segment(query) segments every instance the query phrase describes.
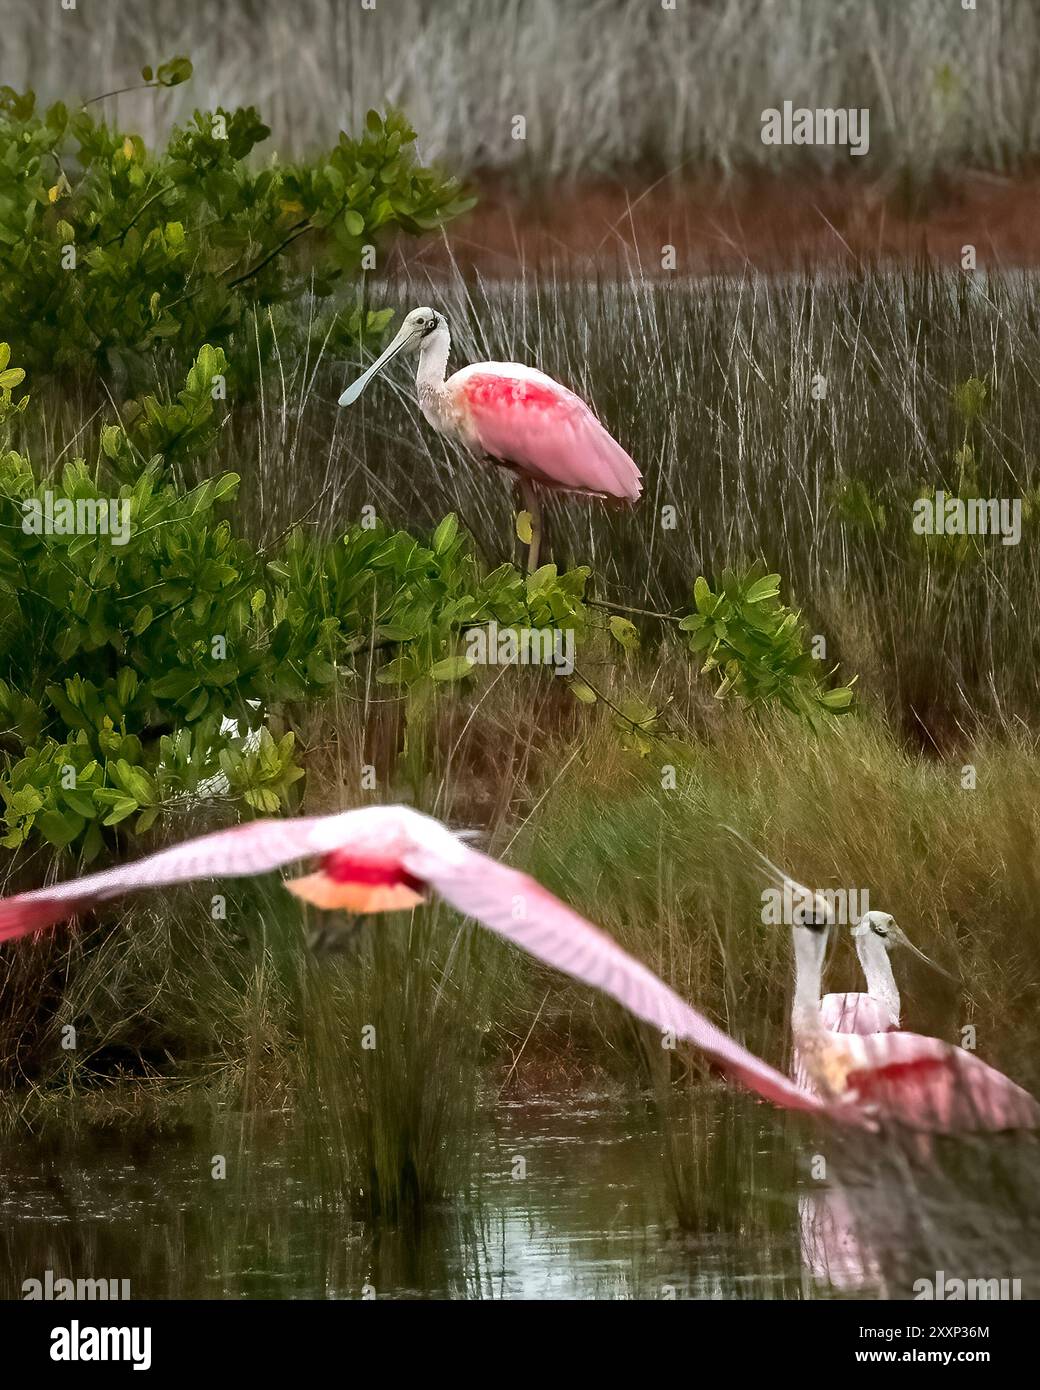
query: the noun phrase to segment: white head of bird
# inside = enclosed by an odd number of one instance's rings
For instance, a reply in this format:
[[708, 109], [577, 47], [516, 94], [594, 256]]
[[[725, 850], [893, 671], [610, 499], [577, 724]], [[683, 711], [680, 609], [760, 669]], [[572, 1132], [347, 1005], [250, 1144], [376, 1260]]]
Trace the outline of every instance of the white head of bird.
[[850, 928], [850, 932], [857, 944], [857, 951], [862, 941], [870, 949], [875, 949], [879, 946], [886, 951], [896, 944], [901, 944], [906, 941], [905, 935], [898, 926], [891, 914], [873, 910], [864, 914], [862, 918]]
[[904, 946], [920, 959], [940, 973], [952, 977], [913, 944], [891, 914], [877, 911], [869, 911], [850, 929], [857, 948], [857, 952], [865, 968], [867, 959], [873, 960], [885, 958], [894, 945]]
[[419, 307], [407, 314], [398, 333], [385, 350], [368, 369], [343, 391], [339, 399], [339, 406], [349, 406], [357, 400], [373, 377], [401, 352], [421, 351], [420, 378], [428, 368], [432, 380], [443, 381], [450, 345], [450, 337], [446, 317], [428, 307]]
[[868, 990], [881, 996], [892, 995], [893, 1015], [898, 1021], [900, 1000], [888, 955], [895, 945], [905, 947], [934, 970], [948, 978], [953, 978], [912, 943], [890, 914], [877, 911], [869, 911], [850, 929], [861, 965], [868, 982]]

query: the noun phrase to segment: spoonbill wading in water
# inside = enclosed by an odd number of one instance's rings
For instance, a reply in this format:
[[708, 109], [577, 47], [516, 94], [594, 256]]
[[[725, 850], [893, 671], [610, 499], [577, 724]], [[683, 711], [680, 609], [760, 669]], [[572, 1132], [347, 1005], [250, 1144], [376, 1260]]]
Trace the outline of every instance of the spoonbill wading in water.
[[[826, 1016], [821, 995], [822, 967], [835, 914], [826, 899], [798, 883], [752, 846], [748, 846], [772, 879], [796, 903], [791, 926], [797, 974], [790, 1021], [796, 1054], [795, 1084], [833, 1101], [845, 1099], [866, 1113], [925, 1133], [961, 1133], [1040, 1128], [1040, 1105], [1027, 1091], [968, 1051], [935, 1038], [898, 1030], [899, 998], [882, 934], [896, 925], [888, 913], [869, 913], [856, 925], [869, 927], [856, 941], [872, 995], [851, 997], [869, 1002], [846, 1008], [844, 995], [830, 995]], [[745, 845], [749, 843], [731, 827], [725, 827]], [[901, 943], [911, 944], [896, 927]]]
[[641, 495], [642, 477], [633, 461], [579, 397], [537, 369], [515, 363], [483, 362], [464, 367], [445, 380], [450, 343], [446, 316], [429, 308], [416, 308], [407, 315], [398, 334], [376, 361], [340, 395], [340, 407], [356, 401], [372, 378], [400, 352], [418, 350], [417, 391], [421, 413], [437, 431], [456, 439], [479, 460], [498, 464], [516, 474], [531, 522], [528, 570], [537, 569], [542, 529], [538, 488], [634, 503]]

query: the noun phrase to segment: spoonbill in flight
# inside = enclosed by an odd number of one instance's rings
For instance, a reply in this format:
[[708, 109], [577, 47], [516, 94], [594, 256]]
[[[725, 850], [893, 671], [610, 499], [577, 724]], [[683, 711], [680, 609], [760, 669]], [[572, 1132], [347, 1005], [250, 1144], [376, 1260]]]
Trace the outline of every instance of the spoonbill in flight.
[[318, 859], [317, 871], [286, 882], [286, 887], [303, 900], [324, 909], [341, 908], [356, 914], [408, 909], [424, 902], [431, 890], [458, 910], [542, 961], [611, 996], [638, 1017], [677, 1037], [691, 1042], [751, 1090], [785, 1108], [822, 1112], [829, 1108], [826, 1100], [798, 1088], [791, 1080], [746, 1050], [686, 1003], [673, 990], [608, 936], [569, 908], [531, 878], [475, 850], [439, 822], [405, 806], [361, 808], [319, 817], [259, 820], [195, 838], [132, 863], [0, 900], [0, 942], [35, 933], [127, 892], [207, 878], [254, 876], [306, 858]]
[[[831, 1026], [842, 1011], [832, 1005], [829, 1023], [824, 1019], [821, 998], [822, 968], [834, 914], [829, 902], [799, 884], [752, 846], [752, 852], [779, 886], [784, 886], [796, 905], [791, 926], [797, 973], [790, 1021], [796, 1054], [795, 1083], [833, 1101], [845, 1099], [864, 1112], [918, 1131], [939, 1134], [1040, 1128], [1040, 1105], [1029, 1093], [970, 1052], [941, 1040], [900, 1030], [892, 1024], [894, 977], [885, 1002], [876, 998], [873, 1008], [852, 1009], [849, 1021], [861, 1024], [854, 1031]], [[885, 946], [877, 954], [868, 946], [872, 974], [883, 956], [891, 977]], [[866, 1022], [889, 1023], [890, 1028], [865, 1030]], [[895, 990], [895, 1019], [898, 1023], [899, 995]], [[748, 842], [738, 832], [727, 827], [746, 846]], [[877, 914], [887, 926], [889, 914]]]
[[457, 440], [478, 459], [500, 465], [516, 474], [531, 523], [528, 570], [537, 569], [542, 529], [538, 488], [635, 503], [641, 495], [642, 477], [634, 462], [577, 395], [536, 369], [516, 363], [483, 362], [464, 367], [445, 380], [451, 342], [446, 316], [429, 308], [416, 308], [407, 315], [398, 334], [377, 360], [340, 395], [340, 407], [356, 401], [372, 378], [400, 352], [418, 350], [417, 391], [421, 413], [436, 430]]
[[[725, 1034], [601, 930], [574, 912], [531, 878], [475, 850], [440, 823], [407, 807], [364, 807], [321, 817], [257, 821], [199, 837], [126, 865], [0, 900], [0, 942], [32, 934], [129, 891], [207, 878], [254, 876], [309, 857], [319, 860], [316, 871], [285, 884], [295, 895], [321, 908], [371, 913], [416, 907], [432, 890], [456, 909], [542, 961], [609, 995], [638, 1017], [678, 1039], [689, 1040], [746, 1087], [783, 1108], [803, 1110], [870, 1127], [878, 1108], [909, 1124], [920, 1123], [919, 1107], [900, 1102], [902, 1073], [949, 1076], [959, 1055], [971, 1090], [989, 1087], [1002, 1101], [1002, 1121], [983, 1128], [1037, 1125], [1040, 1108], [1027, 1093], [971, 1055], [936, 1040], [899, 1033], [847, 1038], [824, 1031], [819, 1024], [819, 979], [827, 928], [795, 927], [798, 974], [793, 1020], [800, 1045], [812, 1059], [810, 1070], [820, 1093], [805, 1090]], [[885, 1054], [862, 1053], [875, 1039], [900, 1044]]]

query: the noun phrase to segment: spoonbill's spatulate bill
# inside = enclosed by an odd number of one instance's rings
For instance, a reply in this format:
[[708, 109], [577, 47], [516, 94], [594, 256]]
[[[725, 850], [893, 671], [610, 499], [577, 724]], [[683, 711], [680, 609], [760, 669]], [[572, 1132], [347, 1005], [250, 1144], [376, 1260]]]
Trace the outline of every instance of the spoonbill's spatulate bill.
[[[900, 1031], [892, 1025], [892, 1001], [874, 1013], [865, 1008], [862, 1017], [864, 1025], [873, 1018], [890, 1025], [888, 1030], [836, 1030], [824, 1020], [821, 1002], [821, 978], [828, 937], [834, 923], [833, 911], [825, 899], [799, 884], [752, 846], [754, 855], [777, 887], [785, 889], [790, 901], [813, 904], [813, 910], [795, 912], [791, 929], [795, 952], [796, 976], [791, 1022], [796, 1054], [795, 1083], [833, 1101], [846, 1099], [859, 1111], [923, 1132], [958, 1133], [1040, 1128], [1040, 1105], [1027, 1091], [968, 1051], [936, 1038]], [[892, 920], [888, 914], [871, 914], [886, 924]], [[746, 845], [744, 837], [726, 827]], [[898, 1018], [898, 993], [894, 1007]]]
[[632, 460], [579, 397], [537, 369], [515, 363], [483, 362], [463, 368], [445, 380], [450, 343], [446, 317], [426, 307], [409, 312], [398, 334], [383, 353], [338, 399], [341, 406], [353, 405], [373, 377], [401, 352], [420, 351], [416, 380], [420, 408], [427, 421], [441, 433], [452, 436], [477, 458], [504, 466], [517, 474], [532, 523], [528, 568], [537, 568], [541, 529], [538, 487], [634, 503], [642, 492], [641, 474]]
[[26, 936], [126, 892], [205, 878], [255, 876], [305, 858], [318, 858], [318, 871], [285, 885], [301, 897], [324, 908], [342, 907], [356, 913], [413, 906], [432, 890], [459, 911], [552, 966], [608, 994], [641, 1019], [692, 1043], [753, 1091], [784, 1107], [819, 1112], [829, 1109], [827, 1101], [806, 1092], [719, 1030], [606, 934], [560, 902], [534, 880], [472, 848], [438, 822], [406, 807], [368, 807], [323, 817], [257, 821], [197, 838], [136, 862], [0, 901], [0, 941]]

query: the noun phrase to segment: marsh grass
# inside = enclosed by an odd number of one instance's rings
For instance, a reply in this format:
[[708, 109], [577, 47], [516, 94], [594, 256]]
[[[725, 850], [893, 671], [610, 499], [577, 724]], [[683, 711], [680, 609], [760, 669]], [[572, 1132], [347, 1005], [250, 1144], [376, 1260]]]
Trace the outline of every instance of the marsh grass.
[[[424, 155], [465, 171], [500, 171], [531, 187], [559, 178], [634, 174], [645, 184], [649, 175], [704, 167], [723, 177], [740, 171], [779, 167], [839, 169], [864, 163], [892, 189], [966, 167], [1014, 171], [1036, 158], [1038, 147], [1038, 17], [1029, 0], [996, 0], [977, 14], [929, 0], [827, 0], [791, 0], [780, 7], [765, 0], [704, 0], [667, 10], [635, 0], [587, 0], [579, 6], [548, 0], [495, 0], [482, 6], [479, 23], [466, 0], [400, 0], [368, 10], [327, 0], [297, 0], [291, 11], [248, 0], [206, 0], [189, 8], [124, 0], [117, 15], [102, 8], [40, 13], [31, 0], [3, 0], [4, 82], [35, 87], [46, 100], [95, 97], [133, 82], [140, 66], [180, 52], [191, 54], [197, 76], [170, 93], [137, 92], [115, 98], [107, 107], [147, 138], [198, 108], [257, 103], [282, 149], [326, 146], [340, 127], [356, 132], [371, 106], [401, 103], [422, 135]], [[762, 145], [761, 110], [787, 100], [810, 106], [870, 107], [871, 157], [851, 160], [846, 150]], [[525, 139], [513, 138], [514, 115], [527, 117]]]
[[[343, 954], [316, 960], [307, 949], [296, 905], [275, 887], [248, 885], [240, 894], [228, 889], [228, 923], [210, 922], [208, 895], [183, 895], [151, 912], [134, 910], [63, 947], [63, 958], [19, 975], [20, 953], [5, 965], [4, 1000], [9, 1079], [22, 1085], [6, 1120], [14, 1127], [25, 1114], [52, 1119], [54, 1099], [131, 1093], [136, 1083], [147, 1111], [162, 1078], [180, 1083], [164, 1089], [172, 1113], [225, 1109], [242, 1114], [235, 1151], [244, 1152], [257, 1115], [290, 1114], [308, 1138], [318, 1190], [362, 1216], [414, 1217], [433, 1202], [467, 1192], [480, 1115], [484, 1039], [499, 1012], [496, 991], [504, 948], [476, 929], [449, 922], [438, 908], [360, 926]], [[16, 1035], [27, 1013], [46, 1020], [30, 1038]], [[73, 1025], [75, 1048], [64, 1050], [62, 1029]], [[22, 1002], [14, 993], [31, 983], [37, 992]], [[94, 1107], [95, 1122], [106, 1123], [104, 1103]], [[115, 1124], [121, 1109], [113, 1103], [106, 1119]]]
[[[1033, 442], [1040, 428], [1040, 282], [1032, 273], [967, 276], [924, 266], [892, 273], [872, 270], [834, 279], [799, 276], [650, 283], [634, 264], [627, 284], [567, 280], [502, 283], [407, 278], [368, 287], [373, 299], [400, 307], [431, 301], [450, 316], [454, 366], [486, 358], [534, 363], [586, 397], [645, 473], [645, 495], [636, 509], [616, 510], [595, 501], [549, 500], [549, 537], [557, 562], [590, 564], [597, 598], [664, 613], [688, 609], [693, 578], [760, 557], [784, 577], [783, 598], [796, 604], [846, 678], [858, 673], [862, 697], [929, 756], [965, 749], [981, 729], [1036, 728], [1040, 615], [1040, 464]], [[335, 397], [361, 364], [276, 357], [264, 367], [260, 399], [230, 403], [218, 450], [197, 469], [230, 468], [244, 476], [237, 523], [269, 546], [294, 524], [331, 539], [371, 505], [386, 522], [428, 531], [454, 509], [489, 566], [520, 555], [513, 527], [517, 501], [497, 470], [475, 464], [428, 426], [417, 409], [409, 367], [397, 364], [349, 410], [337, 410]], [[937, 490], [1022, 501], [1021, 543], [1005, 546], [998, 537], [927, 539], [912, 532], [914, 501]], [[96, 449], [103, 403], [40, 385], [44, 421], [27, 427], [36, 458]], [[972, 377], [986, 383], [981, 413], [967, 418], [955, 391]], [[651, 645], [674, 627], [637, 618]], [[253, 372], [256, 343], [233, 346]], [[661, 525], [664, 507], [674, 508], [674, 530]]]
[[447, 921], [447, 914], [437, 908], [418, 911], [402, 922], [367, 924], [353, 954], [332, 966], [311, 962], [303, 975], [299, 1114], [304, 1127], [315, 1139], [311, 1149], [328, 1165], [323, 1188], [342, 1191], [354, 1209], [367, 1216], [414, 1217], [442, 1199], [464, 1195], [470, 1190], [482, 1114], [483, 1041], [498, 1008], [500, 946], [477, 928]]

